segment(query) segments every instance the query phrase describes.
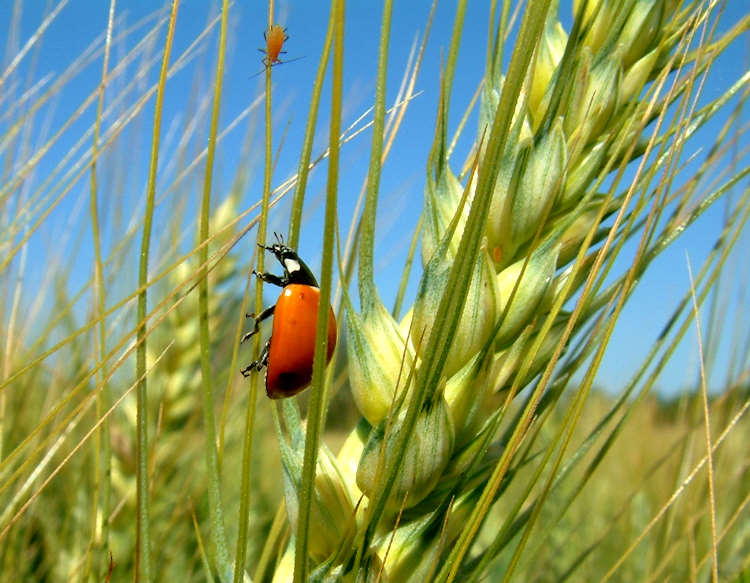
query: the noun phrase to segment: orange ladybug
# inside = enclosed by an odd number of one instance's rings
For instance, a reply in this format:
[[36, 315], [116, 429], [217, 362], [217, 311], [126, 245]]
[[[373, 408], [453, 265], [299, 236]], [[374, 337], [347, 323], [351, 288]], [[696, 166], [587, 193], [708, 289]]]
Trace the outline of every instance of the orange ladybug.
[[[319, 286], [309, 267], [302, 261], [294, 250], [285, 245], [282, 238], [277, 234], [277, 242], [270, 246], [261, 245], [262, 248], [273, 253], [282, 266], [284, 272], [281, 277], [270, 273], [259, 273], [253, 270], [253, 274], [265, 282], [281, 287], [282, 291], [276, 303], [257, 315], [245, 314], [255, 320], [253, 329], [242, 337], [241, 343], [258, 332], [260, 323], [273, 315], [274, 319], [271, 337], [266, 344], [259, 358], [240, 371], [247, 378], [253, 369], [257, 371], [266, 369], [265, 383], [268, 397], [275, 399], [293, 396], [306, 388], [311, 383], [319, 300]], [[330, 362], [337, 341], [336, 324], [333, 310], [329, 308], [328, 337], [326, 363]]]
[[266, 55], [262, 60], [263, 64], [267, 67], [283, 63], [279, 58], [279, 54], [286, 54], [286, 51], [281, 50], [284, 43], [289, 37], [286, 33], [286, 29], [275, 23], [264, 32], [264, 38], [266, 42], [266, 48], [258, 49]]

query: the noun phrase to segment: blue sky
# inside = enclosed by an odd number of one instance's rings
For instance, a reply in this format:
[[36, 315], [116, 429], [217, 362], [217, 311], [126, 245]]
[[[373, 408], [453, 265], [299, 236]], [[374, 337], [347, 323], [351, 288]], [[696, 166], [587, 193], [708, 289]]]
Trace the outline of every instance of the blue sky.
[[[412, 230], [421, 210], [427, 153], [434, 133], [440, 67], [452, 31], [455, 3], [440, 2], [416, 89], [422, 92], [411, 105], [382, 176], [376, 248], [376, 278], [385, 304], [392, 304]], [[599, 383], [615, 391], [622, 387], [654, 341], [689, 283], [685, 257], [689, 256], [695, 273], [720, 233], [725, 206], [720, 202], [654, 263], [623, 312], [598, 376]], [[287, 59], [300, 59], [274, 69], [276, 128], [289, 127], [273, 180], [275, 186], [295, 172], [312, 85], [329, 13], [322, 2], [278, 2], [276, 20], [288, 28]], [[28, 87], [48, 75], [57, 76], [105, 31], [109, 3], [103, 0], [71, 0], [51, 23], [38, 45], [17, 65], [19, 87]], [[262, 68], [260, 52], [267, 19], [265, 3], [238, 1], [231, 7], [231, 30], [221, 118], [223, 128], [260, 94], [263, 76], [251, 77]], [[345, 128], [372, 103], [381, 13], [380, 2], [350, 2], [347, 8], [345, 74]], [[164, 158], [175, 151], [177, 136], [188, 121], [183, 116], [193, 102], [210, 95], [209, 72], [214, 63], [217, 28], [200, 55], [170, 81], [165, 98], [165, 119], [162, 127]], [[488, 24], [488, 3], [471, 1], [468, 8], [453, 93], [450, 132], [454, 131], [482, 76]], [[430, 6], [429, 1], [397, 2], [391, 37], [388, 101], [393, 102], [415, 36], [423, 32]], [[239, 158], [246, 121], [222, 142], [218, 159], [215, 200], [226, 191], [237, 164], [246, 164], [253, 172], [242, 210], [260, 197], [262, 132], [258, 130], [249, 159]], [[101, 72], [101, 57], [97, 57], [66, 85], [60, 96], [44, 109], [34, 133], [40, 147], [45, 119], [53, 133], [97, 86]], [[727, 272], [736, 278], [726, 301], [728, 319], [712, 382], [715, 387], [723, 382], [732, 334], [748, 329], [750, 311], [746, 298], [741, 306], [740, 284], [747, 281], [748, 269], [745, 253], [735, 253]], [[343, 149], [339, 209], [342, 233], [346, 233], [366, 170], [371, 136], [367, 131]], [[145, 185], [153, 103], [148, 104], [132, 132], [133, 147], [118, 167], [125, 172], [126, 202], [134, 206]], [[87, 178], [75, 185], [31, 243], [32, 264], [37, 252], [41, 258], [55, 237], [56, 229], [87, 220]], [[691, 331], [656, 386], [668, 393], [695, 383], [697, 376], [697, 348], [695, 331]], [[738, 42], [718, 61], [705, 87], [702, 102], [720, 95], [748, 66], [748, 42]], [[181, 2], [172, 59], [184, 50], [217, 11], [216, 3], [188, 0]], [[312, 174], [307, 222], [300, 248], [314, 266], [319, 260], [320, 200], [325, 184], [325, 164]], [[13, 55], [36, 30], [48, 5], [45, 0], [24, 1], [18, 39], [7, 38], [13, 2], [0, 2], [0, 28]], [[35, 185], [62, 159], [94, 119], [95, 109], [92, 104], [41, 161]], [[118, 30], [124, 30], [152, 12], [157, 3], [142, 0], [117, 3]], [[72, 235], [64, 253], [75, 253], [73, 274], [89, 277], [91, 261], [85, 233], [78, 242]], [[454, 171], [462, 164], [476, 130], [476, 114], [472, 116], [454, 154]], [[711, 145], [720, 127], [719, 119], [709, 124], [689, 147], [686, 156]], [[748, 11], [742, 0], [730, 0], [719, 28], [723, 31]], [[112, 67], [144, 33], [145, 27], [114, 46]], [[197, 175], [187, 180], [188, 205], [195, 205], [201, 183]], [[283, 204], [274, 215], [271, 229], [284, 230], [288, 220], [287, 207]], [[328, 100], [325, 93], [319, 122], [320, 136], [326, 136]], [[107, 103], [113, 103], [125, 81], [117, 80], [107, 91]], [[253, 232], [236, 249], [249, 259], [254, 239]], [[37, 273], [27, 274], [31, 281], [41, 277], [44, 259], [39, 260]], [[750, 238], [746, 232], [738, 248], [749, 249]], [[158, 74], [158, 62], [147, 74], [152, 83]], [[414, 299], [416, 275], [409, 286], [409, 299]], [[161, 46], [165, 31], [162, 26], [154, 41]], [[626, 267], [629, 250], [625, 249], [619, 269]], [[7, 121], [0, 120], [0, 131], [8, 130]], [[563, 9], [564, 22], [569, 22], [569, 9]], [[238, 293], [244, 288], [244, 280], [237, 282]], [[318, 140], [317, 154], [324, 141]]]

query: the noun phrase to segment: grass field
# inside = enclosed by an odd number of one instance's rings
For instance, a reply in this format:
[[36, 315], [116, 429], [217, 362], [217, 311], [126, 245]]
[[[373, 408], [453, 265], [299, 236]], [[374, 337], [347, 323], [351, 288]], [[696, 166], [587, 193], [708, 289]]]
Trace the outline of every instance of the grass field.
[[[280, 67], [262, 66], [258, 80], [239, 79], [250, 95], [239, 107], [225, 84], [238, 82], [227, 56], [245, 48], [238, 7], [226, 1], [199, 26], [179, 14], [196, 8], [176, 2], [128, 21], [127, 2], [110, 1], [106, 20], [76, 16], [76, 27], [56, 28], [78, 4], [5, 3], [0, 24], [7, 35], [0, 90], [0, 581], [750, 581], [750, 345], [746, 256], [750, 161], [746, 104], [750, 83], [747, 64], [713, 75], [712, 66], [747, 43], [750, 12], [730, 3], [665, 0], [487, 3], [486, 52], [469, 60], [483, 81], [466, 101], [457, 84], [467, 65], [457, 52], [477, 31], [464, 29], [467, 1], [457, 1], [443, 39], [421, 35], [410, 58], [390, 29], [400, 7], [386, 0], [367, 34], [380, 46], [364, 106], [352, 105], [344, 59], [358, 51], [357, 6], [334, 0], [314, 30], [316, 52], [283, 70], [311, 80], [303, 100], [273, 84]], [[331, 303], [337, 317], [337, 349], [326, 367], [326, 319], [318, 316], [311, 388], [289, 399], [267, 399], [261, 374], [238, 374], [269, 336], [270, 326], [240, 347], [239, 340], [278, 292], [249, 273], [282, 270], [270, 253], [257, 252], [276, 230], [309, 262], [319, 282], [321, 316]], [[689, 271], [689, 283], [647, 318], [665, 324], [660, 336], [631, 349], [647, 355], [615, 386], [602, 386], [596, 375], [605, 356], [631, 360], [628, 345], [610, 342], [625, 307], [654, 266]], [[425, 168], [421, 214], [404, 212], [386, 191], [412, 168]], [[392, 155], [412, 116], [425, 116], [421, 85], [436, 89], [423, 149]], [[669, 268], [659, 261], [693, 235], [703, 241], [705, 253]], [[669, 366], [695, 380], [667, 393], [658, 389]], [[44, 71], [44, 42], [59, 52], [53, 73]], [[93, 38], [87, 48], [68, 59], [76, 34]], [[287, 164], [292, 150], [292, 177], [281, 179], [275, 164]], [[393, 59], [408, 63], [401, 79], [388, 68]], [[367, 178], [353, 188], [352, 168], [359, 163]], [[420, 66], [440, 73], [423, 84]], [[280, 40], [265, 44], [270, 64]], [[402, 237], [379, 236], [392, 223]]]

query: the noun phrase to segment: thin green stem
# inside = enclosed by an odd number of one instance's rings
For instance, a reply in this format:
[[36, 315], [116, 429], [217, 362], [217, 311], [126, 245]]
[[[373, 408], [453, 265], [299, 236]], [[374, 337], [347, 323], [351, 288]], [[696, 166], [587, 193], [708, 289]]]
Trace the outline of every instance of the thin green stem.
[[210, 522], [210, 542], [216, 555], [217, 566], [222, 574], [228, 569], [230, 564], [224, 528], [220, 480], [216, 447], [216, 440], [211, 362], [211, 343], [209, 325], [208, 245], [209, 235], [211, 190], [222, 93], [229, 4], [228, 0], [223, 0], [218, 57], [217, 61], [210, 129], [208, 140], [202, 197], [201, 202], [198, 242], [200, 246], [199, 259], [201, 266], [198, 284], [198, 304], [200, 359], [202, 378], [203, 414], [205, 430], [204, 448], [208, 479], [208, 491]]
[[179, 0], [173, 0], [156, 98], [146, 204], [140, 253], [139, 270], [139, 285], [142, 289], [138, 296], [137, 314], [138, 330], [137, 334], [138, 344], [136, 355], [136, 373], [140, 380], [137, 387], [136, 450], [137, 482], [136, 488], [137, 506], [136, 571], [135, 576], [136, 582], [149, 583], [151, 579], [151, 564], [148, 473], [148, 434], [146, 360], [147, 353], [146, 336], [147, 312], [147, 292], [145, 287], [148, 279], [148, 264], [150, 241], [154, 209], [163, 98], [179, 3]]
[[422, 218], [421, 215], [415, 228], [407, 255], [407, 258], [397, 293], [392, 313], [394, 319], [398, 319], [400, 314], [406, 289], [411, 271], [411, 268], [419, 239], [422, 225]]
[[289, 229], [287, 233], [288, 243], [293, 249], [297, 248], [298, 244], [304, 199], [310, 167], [310, 161], [322, 90], [323, 86], [332, 44], [334, 28], [334, 18], [329, 18], [328, 26], [313, 88], [307, 119], [304, 140], [297, 173], [297, 181], [291, 207], [292, 209]]
[[[445, 89], [446, 88], [444, 104], [446, 115], [449, 109], [450, 97], [458, 55], [466, 12], [467, 2], [461, 1], [457, 3], [456, 14], [454, 18], [454, 23], [446, 66], [443, 79]], [[447, 119], [445, 121], [447, 126]]]
[[311, 394], [307, 419], [301, 490], [299, 494], [300, 504], [295, 553], [294, 583], [302, 583], [308, 581], [308, 553], [311, 509], [314, 496], [315, 476], [321, 426], [323, 421], [322, 415], [329, 318], [334, 248], [333, 248], [336, 219], [342, 104], [343, 82], [344, 32], [345, 0], [336, 0], [332, 16], [334, 20], [334, 50], [331, 105], [329, 170], [328, 175], [319, 299]]
[[[103, 363], [106, 356], [106, 322], [103, 316], [106, 310], [106, 294], [104, 285], [98, 205], [98, 185], [96, 167], [104, 97], [109, 61], [116, 0], [111, 0], [109, 10], [101, 79], [98, 98], [91, 157], [90, 209], [94, 252], [94, 277], [95, 317], [99, 319], [98, 332], [98, 361]], [[108, 549], [108, 521], [111, 498], [111, 447], [109, 418], [105, 418], [95, 437], [94, 452], [94, 491], [92, 495], [92, 541], [90, 553], [85, 572], [91, 576], [91, 556], [95, 557], [93, 567], [97, 577], [101, 577], [102, 549]], [[101, 368], [97, 375], [97, 385], [102, 387], [97, 393], [96, 418], [101, 419], [104, 411], [108, 409], [110, 398], [108, 386], [104, 380]]]
[[706, 381], [706, 372], [704, 364], [704, 353], [701, 329], [701, 324], [698, 304], [696, 298], [694, 281], [689, 259], [687, 263], [693, 311], [693, 317], [695, 321], [699, 359], [701, 396], [703, 408], [706, 445], [707, 474], [708, 482], [710, 517], [712, 541], [711, 549], [712, 553], [712, 583], [718, 583], [718, 565], [715, 488], [714, 461], [711, 443], [711, 430]]
[[360, 236], [359, 275], [358, 273], [361, 307], [362, 313], [365, 315], [372, 311], [377, 300], [377, 293], [374, 282], [373, 265], [375, 226], [380, 177], [382, 166], [383, 138], [387, 68], [392, 14], [392, 0], [385, 0], [383, 8], [376, 87], [372, 141], [368, 174], [366, 196]]
[[257, 396], [258, 375], [253, 375], [250, 385], [250, 390], [246, 414], [243, 447], [242, 467], [240, 493], [240, 510], [238, 524], [238, 531], [235, 555], [233, 579], [234, 583], [240, 583], [243, 579], [246, 554], [249, 523], [249, 516], [251, 485], [252, 458], [253, 438], [255, 423], [255, 415]]
[[[243, 580], [249, 522], [251, 487], [253, 439], [259, 375], [251, 375], [243, 441], [242, 473], [240, 491], [240, 507], [237, 542], [235, 554], [233, 581], [239, 583]], [[272, 68], [269, 63], [265, 69], [265, 117], [264, 132], [265, 136], [264, 157], [264, 178], [260, 217], [256, 240], [256, 245], [265, 245], [273, 168], [272, 141]], [[257, 278], [255, 288], [254, 309], [256, 314], [261, 312], [263, 307], [262, 280]], [[270, 0], [268, 10], [268, 29], [274, 24], [274, 1]], [[264, 271], [264, 253], [258, 253], [256, 265], [258, 273]], [[256, 335], [253, 344], [254, 355], [260, 352], [260, 335]]]

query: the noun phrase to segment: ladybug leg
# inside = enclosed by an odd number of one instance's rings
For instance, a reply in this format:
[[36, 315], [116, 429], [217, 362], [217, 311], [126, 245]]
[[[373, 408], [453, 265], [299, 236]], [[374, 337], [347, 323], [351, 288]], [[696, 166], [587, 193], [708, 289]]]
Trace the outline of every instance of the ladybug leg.
[[259, 371], [268, 366], [268, 362], [270, 349], [270, 339], [265, 345], [263, 350], [258, 360], [251, 363], [240, 371], [242, 375], [246, 378], [250, 375], [253, 369]]
[[266, 319], [273, 315], [275, 308], [275, 304], [266, 309], [257, 316], [253, 314], [246, 314], [247, 318], [254, 318], [254, 326], [252, 330], [244, 335], [240, 340], [240, 344], [244, 343], [244, 342], [255, 334], [259, 332], [260, 323]]
[[280, 287], [285, 287], [286, 283], [283, 278], [270, 273], [260, 273], [254, 270], [253, 269], [253, 274], [260, 279], [265, 282]]

